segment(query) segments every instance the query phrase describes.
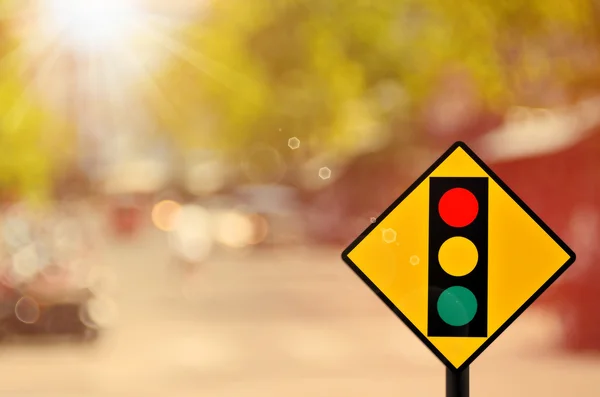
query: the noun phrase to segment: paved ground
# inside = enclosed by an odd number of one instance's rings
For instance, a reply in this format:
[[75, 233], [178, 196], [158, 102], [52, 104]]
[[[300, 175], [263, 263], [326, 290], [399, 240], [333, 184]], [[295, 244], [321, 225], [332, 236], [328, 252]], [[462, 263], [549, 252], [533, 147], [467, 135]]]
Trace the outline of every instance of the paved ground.
[[[444, 368], [340, 261], [338, 252], [300, 249], [255, 253], [222, 254], [203, 269], [198, 278], [184, 288], [180, 278], [171, 269], [164, 236], [150, 231], [131, 244], [110, 244], [96, 256], [98, 263], [111, 269], [117, 282], [111, 289], [119, 310], [119, 317], [96, 346], [88, 347], [65, 343], [22, 343], [5, 346], [0, 351], [0, 391], [17, 397], [34, 396], [210, 397], [299, 396], [331, 397], [398, 396], [444, 396]], [[597, 397], [600, 393], [600, 360], [562, 357], [550, 348], [558, 330], [552, 319], [537, 313], [531, 313], [518, 322], [471, 367], [472, 396], [560, 396]]]

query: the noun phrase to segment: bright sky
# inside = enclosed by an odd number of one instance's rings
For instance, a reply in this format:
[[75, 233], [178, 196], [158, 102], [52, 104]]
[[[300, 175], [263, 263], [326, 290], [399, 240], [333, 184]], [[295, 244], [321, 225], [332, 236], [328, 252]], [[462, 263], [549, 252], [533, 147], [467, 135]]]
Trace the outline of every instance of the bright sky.
[[132, 38], [143, 19], [142, 11], [135, 3], [124, 0], [44, 0], [41, 5], [41, 10], [48, 32], [52, 34], [59, 34], [66, 44], [78, 51], [98, 51], [117, 45], [121, 40], [128, 41]]
[[22, 72], [29, 82], [27, 89], [31, 89], [45, 101], [52, 111], [78, 120], [81, 132], [102, 143], [111, 137], [132, 131], [137, 134], [148, 129], [152, 117], [141, 98], [145, 95], [162, 95], [159, 91], [141, 92], [139, 82], [149, 82], [171, 58], [180, 56], [181, 49], [190, 51], [181, 44], [176, 33], [203, 4], [202, 0], [18, 0], [14, 15], [7, 15], [7, 11], [0, 11], [2, 17], [13, 21], [12, 27], [21, 44], [17, 52]]

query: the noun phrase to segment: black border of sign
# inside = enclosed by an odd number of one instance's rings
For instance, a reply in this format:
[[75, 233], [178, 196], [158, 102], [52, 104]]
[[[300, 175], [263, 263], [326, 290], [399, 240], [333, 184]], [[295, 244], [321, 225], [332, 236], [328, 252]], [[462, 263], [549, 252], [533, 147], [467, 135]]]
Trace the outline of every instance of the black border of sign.
[[[494, 172], [463, 142], [459, 141], [454, 144], [437, 160], [397, 199], [363, 232], [342, 252], [342, 259], [386, 305], [435, 355], [449, 369], [453, 372], [460, 372], [466, 368], [490, 345], [551, 285], [576, 261], [576, 254], [539, 218]], [[549, 280], [545, 283], [495, 332], [458, 368], [451, 364], [446, 358], [409, 320], [348, 257], [349, 253], [369, 234], [406, 198], [423, 182], [458, 148], [463, 149], [488, 175], [495, 182], [553, 239], [570, 257]]]

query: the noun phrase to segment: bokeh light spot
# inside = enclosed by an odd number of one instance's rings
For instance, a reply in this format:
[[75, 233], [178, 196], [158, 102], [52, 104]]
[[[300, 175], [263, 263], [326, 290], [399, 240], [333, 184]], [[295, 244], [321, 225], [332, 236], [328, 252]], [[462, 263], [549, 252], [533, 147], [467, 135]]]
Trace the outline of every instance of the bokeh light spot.
[[258, 214], [252, 214], [249, 218], [253, 225], [253, 237], [249, 244], [256, 245], [261, 243], [265, 240], [269, 233], [269, 223], [265, 217]]
[[155, 205], [152, 210], [152, 221], [156, 228], [163, 231], [171, 231], [174, 226], [174, 220], [181, 208], [180, 204], [172, 200], [163, 200]]
[[184, 205], [178, 212], [175, 218], [173, 229], [169, 235], [169, 242], [171, 247], [179, 258], [186, 261], [197, 262], [205, 260], [210, 254], [213, 248], [212, 219], [210, 212], [201, 206], [195, 205]]
[[115, 302], [107, 297], [96, 297], [87, 302], [86, 308], [86, 312], [84, 316], [80, 312], [80, 318], [86, 321], [86, 325], [90, 326], [93, 325], [103, 328], [114, 326], [118, 319], [118, 308]]
[[300, 141], [297, 137], [293, 137], [288, 140], [288, 147], [294, 150], [298, 149], [300, 146]]
[[382, 230], [382, 237], [384, 241], [385, 242], [389, 244], [395, 242], [397, 235], [395, 230], [390, 228], [389, 228]]
[[331, 170], [327, 167], [324, 167], [320, 168], [318, 173], [320, 178], [324, 180], [331, 178]]
[[233, 211], [222, 213], [217, 215], [216, 224], [215, 239], [220, 243], [226, 246], [234, 248], [242, 248], [249, 245], [254, 241], [255, 235], [255, 225], [252, 218], [240, 212]]
[[12, 262], [13, 266], [12, 270], [17, 277], [21, 279], [27, 279], [35, 275], [39, 270], [39, 260], [36, 248], [34, 244], [29, 244], [21, 249], [13, 255]]
[[38, 304], [33, 298], [27, 297], [23, 297], [18, 300], [15, 306], [15, 314], [18, 319], [22, 322], [28, 324], [32, 324], [36, 322], [39, 318], [40, 314], [40, 309]]

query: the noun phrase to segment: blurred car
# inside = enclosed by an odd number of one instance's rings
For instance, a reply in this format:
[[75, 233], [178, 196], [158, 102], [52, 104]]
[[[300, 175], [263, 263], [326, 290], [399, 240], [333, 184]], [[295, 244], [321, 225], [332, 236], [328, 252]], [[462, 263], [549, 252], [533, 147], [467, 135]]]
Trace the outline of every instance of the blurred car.
[[2, 220], [0, 284], [0, 337], [6, 337], [16, 335], [70, 335], [86, 341], [95, 341], [99, 334], [99, 329], [88, 313], [88, 304], [95, 297], [87, 284], [87, 276], [91, 267], [83, 262], [85, 246], [83, 237], [85, 233], [75, 220], [66, 218], [44, 219], [45, 223], [22, 212], [8, 212]]
[[99, 334], [99, 329], [86, 317], [87, 303], [94, 297], [89, 289], [75, 287], [66, 283], [59, 286], [54, 281], [51, 285], [39, 277], [30, 283], [14, 285], [10, 282], [3, 286], [0, 298], [0, 337], [7, 337], [17, 335], [68, 335], [83, 341], [95, 341]]

